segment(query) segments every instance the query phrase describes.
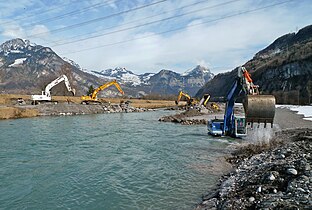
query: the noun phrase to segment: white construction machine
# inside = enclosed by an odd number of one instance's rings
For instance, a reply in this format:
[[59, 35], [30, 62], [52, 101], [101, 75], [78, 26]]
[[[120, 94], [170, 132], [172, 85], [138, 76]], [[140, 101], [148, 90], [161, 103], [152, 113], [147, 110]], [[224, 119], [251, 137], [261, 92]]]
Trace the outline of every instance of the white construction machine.
[[65, 82], [66, 87], [68, 91], [72, 92], [73, 95], [75, 95], [75, 89], [71, 88], [69, 81], [66, 75], [62, 75], [54, 80], [46, 86], [44, 91], [42, 91], [41, 95], [31, 95], [32, 104], [34, 105], [38, 104], [42, 102], [52, 102], [51, 94], [50, 90], [55, 86], [63, 81]]

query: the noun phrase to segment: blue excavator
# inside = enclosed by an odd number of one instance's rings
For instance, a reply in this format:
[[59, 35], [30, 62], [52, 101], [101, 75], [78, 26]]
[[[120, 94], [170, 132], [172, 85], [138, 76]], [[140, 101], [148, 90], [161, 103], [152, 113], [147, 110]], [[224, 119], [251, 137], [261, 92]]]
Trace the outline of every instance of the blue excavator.
[[[230, 90], [227, 95], [225, 111], [223, 119], [213, 119], [208, 121], [208, 134], [215, 136], [229, 136], [239, 138], [247, 136], [247, 124], [250, 124], [252, 128], [254, 123], [264, 123], [264, 128], [270, 122], [272, 127], [275, 113], [275, 97], [272, 95], [260, 95], [259, 90], [257, 85], [254, 85], [249, 73], [243, 66], [238, 67], [238, 74]], [[238, 98], [242, 99], [244, 110], [244, 114], [238, 115], [234, 114], [234, 109], [235, 103]]]

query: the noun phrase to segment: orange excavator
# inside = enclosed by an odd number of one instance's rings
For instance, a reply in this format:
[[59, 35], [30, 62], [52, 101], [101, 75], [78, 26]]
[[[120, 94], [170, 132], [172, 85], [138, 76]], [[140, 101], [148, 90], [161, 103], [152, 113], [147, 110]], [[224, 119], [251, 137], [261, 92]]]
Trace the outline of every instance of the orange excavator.
[[118, 84], [116, 80], [112, 80], [114, 81], [108, 82], [102, 85], [93, 91], [92, 94], [91, 94], [87, 96], [81, 96], [82, 104], [91, 104], [89, 103], [97, 104], [101, 104], [101, 103], [97, 98], [97, 96], [98, 92], [103, 90], [113, 85], [114, 85], [123, 96], [124, 92], [121, 88], [119, 84]]

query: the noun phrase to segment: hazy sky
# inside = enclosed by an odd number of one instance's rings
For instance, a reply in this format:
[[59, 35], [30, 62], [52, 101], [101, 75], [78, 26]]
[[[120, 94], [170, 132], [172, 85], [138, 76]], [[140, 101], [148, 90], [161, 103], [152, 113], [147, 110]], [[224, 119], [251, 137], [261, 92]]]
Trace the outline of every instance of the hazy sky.
[[287, 33], [295, 32], [299, 29], [312, 23], [312, 0], [204, 0], [84, 0], [23, 0], [9, 1], [0, 0], [0, 43], [15, 38], [29, 39], [31, 42], [52, 48], [59, 55], [73, 60], [83, 68], [90, 70], [100, 70], [118, 67], [124, 67], [136, 73], [151, 72], [157, 72], [162, 69], [169, 69], [179, 72], [183, 72], [200, 64], [208, 66], [214, 74], [230, 70], [243, 64], [250, 59], [259, 51], [274, 41], [278, 37]]

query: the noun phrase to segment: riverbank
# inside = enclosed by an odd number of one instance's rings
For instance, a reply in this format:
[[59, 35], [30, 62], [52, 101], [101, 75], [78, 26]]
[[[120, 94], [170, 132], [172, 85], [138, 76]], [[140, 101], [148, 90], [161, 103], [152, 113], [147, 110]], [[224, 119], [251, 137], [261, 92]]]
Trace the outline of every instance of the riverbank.
[[275, 127], [275, 135], [270, 139], [265, 139], [254, 141], [248, 140], [248, 144], [243, 144], [233, 150], [232, 154], [226, 158], [228, 162], [232, 164], [233, 168], [232, 172], [221, 177], [215, 189], [210, 191], [203, 197], [203, 201], [196, 208], [197, 210], [201, 209], [310, 209], [312, 205], [311, 193], [312, 189], [312, 148], [311, 144], [312, 138], [312, 121], [304, 120], [302, 115], [299, 115], [285, 108], [277, 108], [274, 121]]
[[96, 105], [85, 105], [81, 104], [80, 97], [62, 96], [57, 96], [53, 97], [53, 100], [58, 102], [57, 104], [53, 103], [45, 103], [37, 105], [31, 105], [30, 96], [26, 95], [0, 94], [0, 119], [11, 119], [31, 117], [44, 116], [78, 115], [83, 114], [115, 113], [116, 112], [141, 112], [161, 108], [171, 107], [175, 106], [174, 101], [154, 100], [126, 99], [112, 98], [98, 99], [103, 103]]

